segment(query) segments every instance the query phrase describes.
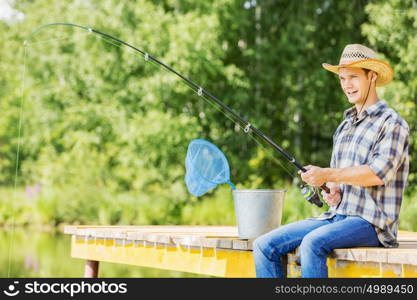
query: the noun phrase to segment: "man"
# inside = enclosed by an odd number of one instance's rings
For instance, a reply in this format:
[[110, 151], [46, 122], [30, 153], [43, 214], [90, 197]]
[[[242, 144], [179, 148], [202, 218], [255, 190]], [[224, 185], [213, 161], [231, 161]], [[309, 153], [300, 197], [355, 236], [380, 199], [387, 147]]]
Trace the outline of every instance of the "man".
[[328, 277], [328, 272], [326, 262], [328, 254], [335, 248], [366, 247], [397, 247], [396, 240], [400, 207], [409, 169], [408, 146], [409, 131], [407, 123], [383, 101], [379, 100], [375, 87], [386, 85], [392, 81], [393, 72], [388, 63], [377, 59], [374, 51], [360, 44], [352, 44], [345, 47], [338, 65], [323, 64], [324, 68], [339, 75], [341, 87], [352, 107], [345, 111], [344, 119], [333, 135], [333, 152], [329, 169], [315, 166], [306, 166], [307, 172], [301, 174], [302, 180], [313, 186], [320, 186], [326, 182], [330, 190], [329, 194], [322, 192], [323, 197], [329, 206], [329, 210], [318, 217], [287, 224], [257, 238], [254, 242], [253, 251], [257, 277], [282, 277], [283, 273], [280, 259], [284, 255], [299, 246], [302, 277]]

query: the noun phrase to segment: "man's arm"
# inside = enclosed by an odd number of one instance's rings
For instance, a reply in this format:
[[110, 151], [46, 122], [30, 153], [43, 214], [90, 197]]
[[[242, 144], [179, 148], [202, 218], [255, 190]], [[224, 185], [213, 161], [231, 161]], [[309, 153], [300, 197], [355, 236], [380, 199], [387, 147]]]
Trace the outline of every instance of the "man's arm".
[[300, 171], [299, 173], [304, 181], [313, 186], [320, 186], [327, 182], [335, 182], [341, 184], [360, 186], [369, 186], [384, 185], [392, 180], [399, 166], [408, 157], [408, 146], [409, 132], [408, 127], [396, 122], [386, 122], [385, 129], [371, 155], [369, 162], [365, 165], [343, 168], [321, 168], [314, 166], [309, 166], [305, 167], [308, 171], [304, 173]]
[[315, 186], [320, 186], [326, 182], [330, 182], [338, 184], [343, 184], [359, 186], [369, 186], [384, 185], [384, 183], [372, 170], [368, 165], [364, 165], [352, 167], [342, 168], [322, 168], [310, 165], [305, 167], [308, 171], [304, 173], [299, 172], [303, 180], [309, 184]]
[[351, 167], [343, 168], [325, 168], [326, 175], [327, 181], [335, 182], [335, 183], [351, 185], [358, 186], [371, 186], [384, 185], [384, 183], [372, 170], [368, 165], [362, 165], [360, 166]]

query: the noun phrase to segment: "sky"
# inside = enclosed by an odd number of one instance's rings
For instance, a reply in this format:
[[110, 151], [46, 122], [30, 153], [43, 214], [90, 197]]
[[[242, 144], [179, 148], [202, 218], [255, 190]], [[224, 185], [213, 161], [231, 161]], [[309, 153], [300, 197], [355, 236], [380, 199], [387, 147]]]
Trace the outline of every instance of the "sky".
[[21, 20], [24, 18], [24, 14], [16, 10], [11, 7], [11, 4], [13, 4], [13, 1], [9, 0], [0, 0], [0, 20], [2, 21], [11, 22], [15, 20]]

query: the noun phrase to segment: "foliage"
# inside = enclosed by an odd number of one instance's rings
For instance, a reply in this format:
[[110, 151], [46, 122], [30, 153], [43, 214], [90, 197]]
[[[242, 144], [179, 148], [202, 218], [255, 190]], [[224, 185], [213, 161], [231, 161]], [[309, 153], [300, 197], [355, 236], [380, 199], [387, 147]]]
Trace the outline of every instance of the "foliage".
[[[381, 92], [390, 104], [399, 110], [410, 125], [413, 136], [410, 154], [415, 151], [416, 105], [415, 46], [416, 9], [410, 9], [414, 2], [394, 0], [380, 2], [354, 1], [256, 1], [229, 0], [203, 1], [177, 0], [151, 1], [34, 1], [15, 1], [14, 6], [26, 15], [22, 21], [0, 22], [0, 84], [0, 184], [6, 187], [0, 194], [0, 224], [10, 224], [14, 215], [16, 224], [37, 223], [55, 225], [63, 223], [136, 224], [234, 224], [233, 205], [228, 191], [220, 189], [199, 200], [189, 195], [184, 184], [184, 160], [188, 143], [195, 138], [208, 138], [222, 149], [230, 160], [232, 181], [243, 188], [282, 188], [293, 182], [296, 170], [268, 146], [261, 147], [220, 111], [205, 101], [180, 80], [122, 45], [79, 29], [59, 26], [45, 28], [29, 38], [29, 33], [42, 24], [64, 21], [92, 27], [115, 36], [142, 49], [191, 79], [219, 98], [273, 139], [302, 163], [328, 167], [333, 133], [348, 105], [341, 92], [336, 78], [321, 68], [321, 62], [337, 62], [344, 45], [356, 42], [372, 45], [390, 60], [397, 74], [394, 83]], [[296, 188], [288, 191], [284, 217], [285, 222], [319, 213], [301, 198]], [[37, 199], [6, 192], [14, 184], [18, 194], [27, 187], [39, 185], [42, 191]], [[413, 213], [406, 211], [406, 228], [414, 228]], [[417, 169], [412, 163], [410, 178], [415, 183]], [[411, 207], [412, 200], [404, 202]]]
[[[392, 84], [388, 85], [384, 91], [383, 95], [387, 100], [401, 115], [408, 122], [410, 129], [410, 147], [409, 152], [412, 157], [417, 150], [417, 71], [415, 67], [417, 64], [417, 53], [415, 50], [417, 46], [417, 5], [416, 1], [408, 0], [389, 0], [391, 1], [376, 2], [367, 6], [366, 12], [370, 17], [368, 23], [363, 24], [362, 29], [364, 35], [368, 38], [369, 44], [380, 52], [385, 53], [385, 57], [391, 62], [394, 69], [394, 80]], [[415, 160], [411, 160], [410, 169], [410, 174], [408, 178], [410, 186], [417, 184], [417, 167]]]

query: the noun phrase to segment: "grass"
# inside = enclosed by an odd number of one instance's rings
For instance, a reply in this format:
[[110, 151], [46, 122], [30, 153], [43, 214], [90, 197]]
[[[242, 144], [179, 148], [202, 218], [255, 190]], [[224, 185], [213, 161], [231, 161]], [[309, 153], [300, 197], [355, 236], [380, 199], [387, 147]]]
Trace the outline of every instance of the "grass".
[[[129, 225], [178, 225], [182, 224], [193, 225], [236, 225], [233, 199], [230, 189], [226, 184], [207, 194], [199, 198], [191, 197], [185, 201], [172, 200], [168, 194], [155, 192], [155, 196], [143, 195], [137, 192], [123, 193], [115, 193], [108, 189], [102, 187], [80, 186], [43, 189], [36, 195], [30, 195], [24, 189], [0, 188], [0, 226], [28, 226], [55, 227], [65, 224]], [[282, 221], [283, 224], [318, 215], [328, 208], [319, 208], [307, 202], [302, 196], [299, 189], [294, 185], [283, 185], [277, 184], [273, 189], [286, 189]], [[413, 192], [405, 196], [400, 216], [400, 230], [417, 231], [417, 202], [413, 201]]]

